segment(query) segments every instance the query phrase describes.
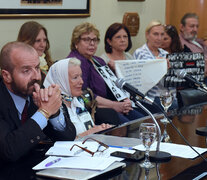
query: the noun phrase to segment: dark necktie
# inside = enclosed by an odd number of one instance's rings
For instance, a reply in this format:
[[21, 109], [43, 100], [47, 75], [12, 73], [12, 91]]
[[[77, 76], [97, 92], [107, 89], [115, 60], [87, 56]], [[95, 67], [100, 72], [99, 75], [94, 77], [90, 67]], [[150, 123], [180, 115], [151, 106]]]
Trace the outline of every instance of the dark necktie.
[[21, 119], [22, 124], [24, 124], [26, 122], [27, 116], [28, 105], [28, 101], [27, 99], [24, 107], [24, 108], [22, 112]]

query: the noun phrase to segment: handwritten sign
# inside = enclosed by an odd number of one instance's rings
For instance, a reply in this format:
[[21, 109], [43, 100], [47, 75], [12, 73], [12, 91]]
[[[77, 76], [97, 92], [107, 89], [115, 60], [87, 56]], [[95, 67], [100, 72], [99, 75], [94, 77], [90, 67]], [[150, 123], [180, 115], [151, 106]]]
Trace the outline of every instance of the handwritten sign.
[[167, 72], [167, 64], [166, 59], [151, 59], [149, 60], [121, 60], [115, 61], [115, 66], [116, 74], [118, 78], [124, 78], [125, 81], [130, 84], [137, 88], [138, 90], [144, 94], [150, 89], [158, 83]]

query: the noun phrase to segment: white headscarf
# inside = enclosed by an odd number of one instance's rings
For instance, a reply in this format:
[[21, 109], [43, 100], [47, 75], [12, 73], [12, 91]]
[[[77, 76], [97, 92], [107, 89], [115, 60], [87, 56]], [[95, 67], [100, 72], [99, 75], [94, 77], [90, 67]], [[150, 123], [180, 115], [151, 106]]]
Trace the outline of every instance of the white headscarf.
[[76, 107], [85, 108], [84, 103], [79, 102], [77, 98], [78, 97], [73, 97], [72, 96], [70, 88], [69, 80], [68, 75], [69, 65], [68, 65], [71, 58], [66, 58], [68, 59], [63, 59], [58, 61], [51, 66], [45, 78], [43, 85], [46, 87], [48, 87], [53, 84], [57, 84], [60, 86], [61, 94], [64, 94], [68, 96], [72, 97], [72, 99], [71, 104], [71, 108], [74, 113], [76, 112]]
[[68, 59], [63, 59], [58, 61], [51, 66], [47, 74], [43, 84], [46, 88], [50, 86], [52, 84], [56, 84], [60, 85], [61, 93], [72, 97], [69, 83], [68, 74], [68, 66], [70, 58], [66, 58]]
[[[71, 58], [69, 58], [67, 59], [59, 60], [51, 66], [46, 76], [43, 84], [45, 87], [49, 87], [52, 84], [58, 84], [60, 87], [61, 93], [64, 94], [68, 96], [72, 96], [71, 93], [69, 82], [68, 72], [69, 70], [69, 65], [68, 65]], [[78, 116], [76, 111], [77, 107], [82, 108], [80, 109], [85, 109], [84, 102], [80, 102], [77, 98], [78, 97], [73, 97], [71, 103], [71, 107], [67, 107], [71, 120], [74, 124], [75, 125], [77, 134], [81, 133], [85, 131], [86, 131], [85, 122], [84, 120], [91, 121], [92, 127], [94, 124], [94, 123], [91, 116], [90, 115], [90, 114], [88, 111], [87, 113], [89, 116], [89, 118], [87, 119], [83, 119], [81, 120]]]

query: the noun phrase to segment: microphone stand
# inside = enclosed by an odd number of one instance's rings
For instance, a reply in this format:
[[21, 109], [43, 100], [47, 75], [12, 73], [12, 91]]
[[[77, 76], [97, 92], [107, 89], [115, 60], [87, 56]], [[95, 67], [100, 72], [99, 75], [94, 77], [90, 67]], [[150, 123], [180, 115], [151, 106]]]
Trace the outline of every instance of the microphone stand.
[[150, 111], [142, 105], [139, 101], [139, 100], [136, 95], [131, 95], [131, 99], [133, 100], [136, 105], [136, 106], [141, 108], [151, 117], [157, 128], [158, 133], [156, 134], [158, 135], [157, 140], [158, 138], [157, 143], [156, 151], [155, 152], [151, 151], [150, 154], [150, 159], [151, 161], [160, 162], [165, 162], [170, 160], [171, 158], [171, 154], [166, 152], [161, 152], [160, 149], [161, 135], [161, 131], [159, 126], [156, 120]]

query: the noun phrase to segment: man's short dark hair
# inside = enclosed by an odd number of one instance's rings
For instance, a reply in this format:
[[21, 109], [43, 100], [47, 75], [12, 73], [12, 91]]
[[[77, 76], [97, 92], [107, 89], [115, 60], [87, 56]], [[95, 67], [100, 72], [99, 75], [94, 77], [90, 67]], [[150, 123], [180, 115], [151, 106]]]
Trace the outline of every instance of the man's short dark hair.
[[186, 24], [186, 19], [190, 18], [194, 18], [198, 20], [199, 19], [197, 15], [195, 14], [197, 13], [187, 13], [182, 17], [181, 21], [180, 21], [183, 26], [187, 25]]

